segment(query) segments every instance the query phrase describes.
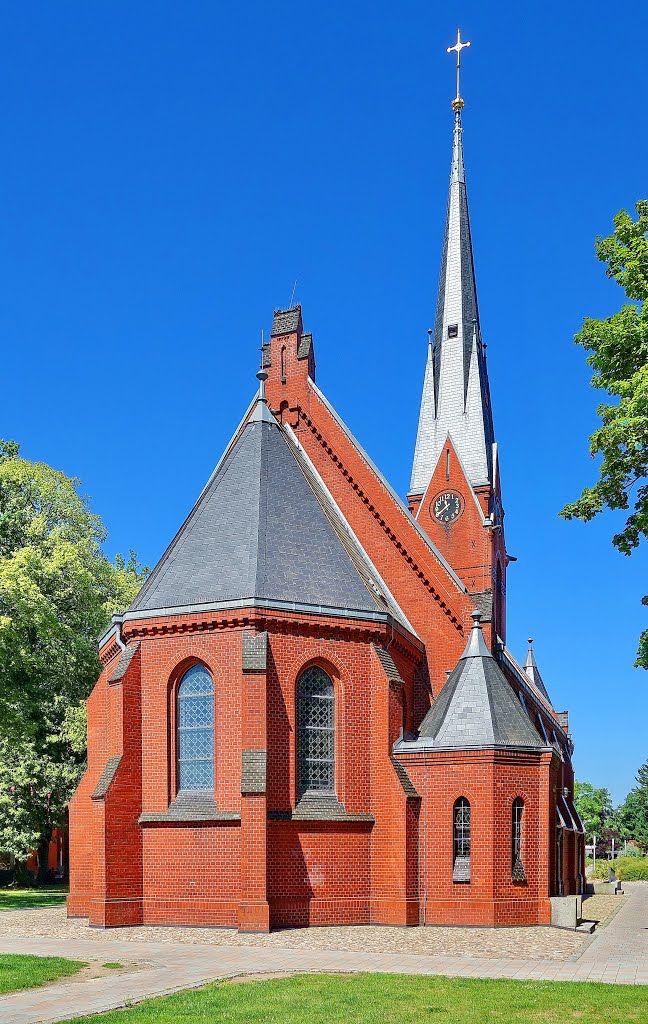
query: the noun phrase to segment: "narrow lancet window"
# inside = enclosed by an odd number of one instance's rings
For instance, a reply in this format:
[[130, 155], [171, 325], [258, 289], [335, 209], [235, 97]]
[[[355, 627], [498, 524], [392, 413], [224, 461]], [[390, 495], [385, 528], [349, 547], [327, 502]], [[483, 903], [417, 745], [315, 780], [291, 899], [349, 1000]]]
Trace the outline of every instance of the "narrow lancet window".
[[204, 667], [197, 665], [187, 671], [179, 684], [177, 700], [177, 743], [178, 791], [213, 791], [214, 785], [214, 690], [212, 677]]
[[522, 798], [517, 798], [513, 801], [512, 808], [512, 877], [514, 882], [526, 882], [526, 877], [523, 865], [522, 857], [523, 849], [523, 820], [524, 804]]
[[298, 743], [298, 790], [300, 796], [310, 792], [335, 794], [335, 710], [334, 687], [331, 679], [324, 670], [316, 665], [305, 671], [299, 679], [297, 697]]
[[453, 844], [454, 848], [453, 869], [453, 883], [465, 883], [470, 882], [470, 858], [471, 836], [471, 810], [469, 801], [462, 796], [455, 802], [453, 810]]

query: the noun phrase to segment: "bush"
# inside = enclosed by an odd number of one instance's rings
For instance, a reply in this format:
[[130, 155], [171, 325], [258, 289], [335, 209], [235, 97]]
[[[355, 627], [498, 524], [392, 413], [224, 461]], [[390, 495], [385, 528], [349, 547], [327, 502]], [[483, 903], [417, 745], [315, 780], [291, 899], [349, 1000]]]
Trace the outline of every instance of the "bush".
[[618, 858], [613, 861], [598, 860], [592, 876], [596, 880], [607, 880], [609, 869], [613, 868], [618, 879], [622, 881], [629, 881], [648, 880], [648, 858], [632, 856]]
[[623, 855], [625, 857], [638, 858], [642, 858], [644, 855], [642, 851], [639, 847], [629, 844], [628, 845]]

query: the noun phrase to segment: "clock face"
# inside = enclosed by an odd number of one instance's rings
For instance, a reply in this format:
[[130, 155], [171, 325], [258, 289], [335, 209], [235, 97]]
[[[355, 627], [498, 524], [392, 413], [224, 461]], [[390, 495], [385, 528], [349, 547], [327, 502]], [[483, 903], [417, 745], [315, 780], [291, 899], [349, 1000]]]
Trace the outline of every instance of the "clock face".
[[464, 503], [462, 497], [456, 492], [448, 490], [440, 493], [433, 500], [431, 504], [431, 511], [434, 518], [441, 523], [446, 525], [451, 523], [458, 519], [462, 512]]

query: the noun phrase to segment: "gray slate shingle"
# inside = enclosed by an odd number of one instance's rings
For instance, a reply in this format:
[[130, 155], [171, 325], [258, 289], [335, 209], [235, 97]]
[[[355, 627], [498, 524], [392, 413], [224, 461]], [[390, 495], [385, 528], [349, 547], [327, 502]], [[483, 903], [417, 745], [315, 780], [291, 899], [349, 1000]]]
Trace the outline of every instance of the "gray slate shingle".
[[540, 736], [512, 690], [497, 662], [493, 659], [484, 642], [481, 628], [474, 628], [471, 633], [466, 650], [421, 725], [419, 732], [419, 740], [432, 740], [434, 746], [441, 748], [453, 748], [481, 746], [545, 747], [546, 743]]
[[115, 669], [109, 679], [110, 683], [121, 681], [125, 675], [128, 668], [133, 658], [139, 649], [140, 643], [136, 642], [133, 644], [129, 644], [123, 652]]
[[248, 422], [189, 516], [131, 606], [130, 612], [257, 598], [364, 612], [386, 611], [386, 603], [373, 593], [350, 553], [348, 538], [334, 529], [329, 508], [326, 513], [305, 465], [301, 465], [282, 428], [274, 419]]

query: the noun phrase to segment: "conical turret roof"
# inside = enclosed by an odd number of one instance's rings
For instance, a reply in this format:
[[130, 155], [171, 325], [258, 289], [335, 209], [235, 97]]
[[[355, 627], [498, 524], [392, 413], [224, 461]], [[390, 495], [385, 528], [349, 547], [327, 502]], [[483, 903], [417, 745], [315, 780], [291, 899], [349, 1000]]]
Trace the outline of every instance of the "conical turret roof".
[[473, 612], [474, 623], [464, 653], [421, 725], [418, 742], [423, 745], [444, 748], [508, 747], [519, 748], [542, 748], [546, 745], [513, 692], [500, 668], [486, 645], [481, 626], [481, 613]]

